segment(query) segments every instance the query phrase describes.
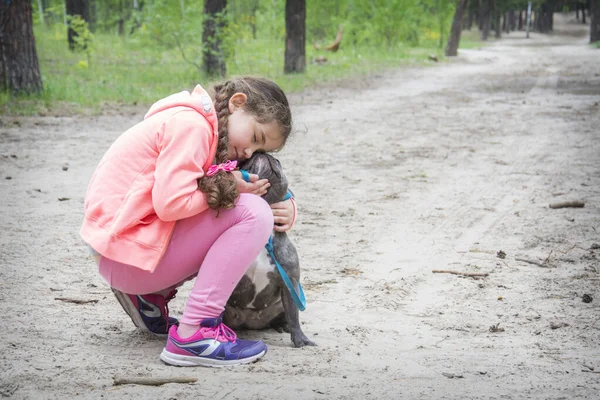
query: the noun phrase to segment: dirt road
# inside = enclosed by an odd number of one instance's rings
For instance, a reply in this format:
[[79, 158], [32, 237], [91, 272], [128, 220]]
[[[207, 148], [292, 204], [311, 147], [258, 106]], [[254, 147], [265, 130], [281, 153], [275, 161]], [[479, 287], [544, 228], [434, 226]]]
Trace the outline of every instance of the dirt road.
[[[103, 152], [120, 133], [142, 117], [144, 109], [128, 115], [94, 117], [0, 118], [1, 237], [0, 304], [3, 338], [0, 344], [0, 394], [20, 399], [106, 398], [317, 399], [595, 399], [600, 391], [600, 125], [600, 50], [588, 47], [586, 29], [569, 18], [557, 14], [553, 36], [514, 34], [481, 50], [462, 51], [457, 60], [427, 68], [402, 68], [339, 87], [325, 87], [290, 96], [300, 131], [280, 155], [300, 204], [300, 220], [291, 235], [301, 255], [303, 283], [309, 304], [302, 317], [304, 331], [320, 345], [314, 348], [293, 349], [288, 335], [272, 331], [242, 332], [241, 337], [264, 338], [270, 351], [258, 364], [228, 369], [185, 369], [166, 366], [157, 358], [165, 343], [137, 333], [97, 273], [78, 235], [86, 185]], [[160, 387], [112, 385], [114, 376], [197, 376], [195, 385], [171, 384]], [[431, 272], [438, 269], [490, 274], [480, 279]], [[180, 315], [189, 286], [184, 286], [170, 309]], [[584, 208], [548, 208], [549, 203], [583, 200]], [[64, 302], [55, 298], [94, 300], [83, 305]]]

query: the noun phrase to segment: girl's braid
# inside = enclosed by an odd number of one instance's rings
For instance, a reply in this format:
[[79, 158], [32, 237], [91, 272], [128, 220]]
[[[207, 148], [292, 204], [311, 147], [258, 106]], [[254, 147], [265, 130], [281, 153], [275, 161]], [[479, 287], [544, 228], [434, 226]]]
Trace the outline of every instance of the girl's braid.
[[228, 118], [230, 114], [229, 109], [229, 101], [235, 92], [235, 84], [231, 81], [224, 82], [226, 83], [216, 85], [214, 89], [215, 91], [215, 100], [214, 104], [218, 120], [218, 142], [216, 156], [217, 163], [222, 163], [227, 161], [228, 154], [228, 135], [227, 126]]
[[[219, 172], [211, 177], [205, 176], [198, 180], [199, 189], [205, 194], [209, 207], [214, 210], [218, 210], [222, 208], [229, 209], [234, 207], [236, 198], [239, 196], [236, 179], [232, 174], [224, 172]], [[218, 120], [218, 140], [216, 158], [216, 163], [223, 163], [227, 161], [228, 157], [228, 136], [227, 125], [229, 114], [229, 109], [228, 104], [230, 99], [235, 92], [235, 84], [230, 81], [215, 86], [215, 100], [214, 105]]]

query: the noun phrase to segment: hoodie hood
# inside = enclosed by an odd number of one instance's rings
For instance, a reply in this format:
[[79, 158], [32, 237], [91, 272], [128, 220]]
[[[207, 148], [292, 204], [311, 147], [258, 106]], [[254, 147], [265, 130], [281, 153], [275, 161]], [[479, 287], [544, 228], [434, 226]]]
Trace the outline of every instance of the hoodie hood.
[[184, 91], [169, 96], [156, 102], [151, 106], [144, 118], [144, 120], [162, 111], [177, 107], [186, 107], [191, 108], [203, 115], [216, 131], [217, 125], [217, 119], [213, 103], [206, 90], [199, 85], [198, 84], [192, 92]]

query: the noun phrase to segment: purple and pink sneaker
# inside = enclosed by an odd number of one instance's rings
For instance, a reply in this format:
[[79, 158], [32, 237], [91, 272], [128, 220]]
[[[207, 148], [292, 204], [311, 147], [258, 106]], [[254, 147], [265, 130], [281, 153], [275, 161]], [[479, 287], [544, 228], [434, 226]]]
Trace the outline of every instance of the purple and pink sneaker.
[[169, 316], [168, 302], [175, 297], [177, 290], [173, 290], [167, 297], [155, 294], [137, 295], [128, 294], [112, 288], [112, 290], [120, 304], [129, 316], [134, 324], [141, 330], [155, 335], [159, 337], [167, 337], [170, 327], [178, 325], [178, 320]]
[[243, 364], [254, 362], [266, 354], [268, 347], [261, 341], [252, 341], [238, 339], [236, 334], [232, 330], [222, 323], [222, 317], [202, 320], [198, 331], [190, 337], [183, 339], [178, 335], [176, 325], [170, 328], [166, 346], [160, 356], [161, 360], [168, 364], [178, 366], [196, 366], [219, 367]]

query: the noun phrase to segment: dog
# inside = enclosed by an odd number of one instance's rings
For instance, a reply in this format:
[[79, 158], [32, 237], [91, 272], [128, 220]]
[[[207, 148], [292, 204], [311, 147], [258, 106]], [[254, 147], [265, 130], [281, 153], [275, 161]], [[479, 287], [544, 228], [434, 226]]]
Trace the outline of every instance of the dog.
[[[281, 333], [285, 331], [291, 334], [291, 339], [295, 347], [302, 347], [308, 345], [317, 345], [302, 332], [299, 320], [299, 311], [273, 260], [265, 248], [261, 252], [242, 278], [234, 290], [226, 305], [223, 317], [224, 323], [234, 329], [260, 329], [273, 328]], [[240, 168], [257, 175], [262, 179], [267, 178], [271, 186], [263, 197], [269, 204], [282, 202], [288, 190], [288, 183], [280, 163], [275, 157], [264, 153], [255, 153], [250, 159], [240, 164]], [[286, 233], [273, 231], [273, 252], [275, 257], [289, 277], [294, 288], [298, 288], [300, 273], [299, 258], [296, 250]]]

